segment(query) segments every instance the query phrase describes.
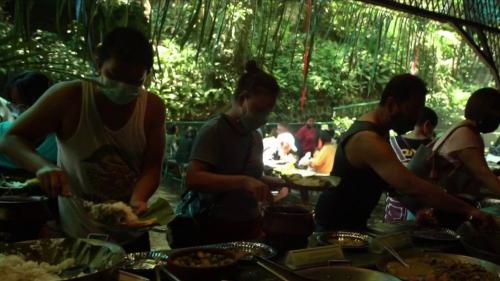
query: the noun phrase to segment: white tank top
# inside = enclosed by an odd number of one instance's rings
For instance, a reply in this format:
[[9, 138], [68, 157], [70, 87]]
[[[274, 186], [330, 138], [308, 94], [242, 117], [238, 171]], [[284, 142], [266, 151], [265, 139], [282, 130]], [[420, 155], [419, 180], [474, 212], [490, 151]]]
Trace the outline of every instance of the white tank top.
[[[147, 92], [142, 90], [137, 99], [133, 113], [124, 126], [117, 130], [109, 129], [104, 125], [95, 103], [96, 84], [89, 81], [82, 81], [82, 102], [79, 122], [76, 130], [72, 136], [66, 140], [57, 139], [59, 151], [58, 156], [58, 165], [68, 173], [72, 192], [78, 198], [100, 202], [108, 200], [121, 200], [127, 203], [132, 194], [134, 186], [138, 179], [146, 145], [146, 139], [144, 129], [144, 119], [147, 102]], [[115, 242], [123, 244], [142, 234], [131, 231], [124, 231], [123, 227], [113, 227], [93, 221], [82, 208], [81, 201], [70, 198], [59, 197], [59, 205], [63, 230], [70, 236], [82, 238], [87, 237], [90, 233], [106, 234]]]

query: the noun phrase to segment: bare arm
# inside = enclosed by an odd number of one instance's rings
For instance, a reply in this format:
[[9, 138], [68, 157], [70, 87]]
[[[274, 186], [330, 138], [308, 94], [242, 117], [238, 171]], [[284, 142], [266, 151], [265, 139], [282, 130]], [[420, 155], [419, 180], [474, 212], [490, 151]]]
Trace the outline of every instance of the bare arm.
[[478, 211], [476, 209], [462, 201], [447, 194], [438, 187], [414, 175], [405, 168], [398, 160], [388, 144], [379, 136], [373, 132], [363, 132], [356, 135], [356, 139], [351, 140], [346, 148], [350, 146], [354, 149], [350, 152], [354, 155], [353, 162], [359, 165], [365, 165], [370, 167], [389, 184], [402, 193], [409, 195], [428, 206], [463, 215], [465, 218]]
[[467, 148], [456, 152], [457, 156], [471, 174], [475, 176], [475, 178], [482, 182], [485, 187], [486, 187], [496, 195], [500, 195], [500, 180], [493, 173], [489, 168], [483, 154], [479, 149], [475, 148]]
[[272, 196], [267, 185], [263, 182], [257, 179], [243, 175], [226, 175], [214, 173], [209, 165], [203, 162], [196, 160], [191, 160], [187, 173], [187, 184], [188, 188], [193, 190], [210, 193], [225, 192], [237, 190], [245, 190], [253, 193], [259, 201], [271, 200]]
[[150, 94], [148, 98], [148, 109], [146, 115], [147, 126], [145, 126], [146, 140], [146, 147], [140, 176], [136, 184], [129, 204], [135, 209], [136, 213], [143, 213], [146, 209], [146, 204], [149, 199], [156, 190], [160, 182], [161, 174], [161, 168], [165, 146], [165, 107], [161, 99], [155, 95]]
[[61, 129], [68, 103], [75, 97], [74, 92], [78, 89], [79, 84], [72, 82], [63, 82], [55, 85], [47, 90], [45, 94], [31, 107], [19, 117], [11, 128], [3, 137], [0, 141], [0, 151], [4, 153], [15, 163], [20, 167], [37, 174], [43, 188], [50, 194], [54, 195], [62, 193], [69, 196], [69, 187], [66, 174], [49, 161], [37, 154], [35, 150], [36, 144], [50, 133], [55, 132], [61, 135]]

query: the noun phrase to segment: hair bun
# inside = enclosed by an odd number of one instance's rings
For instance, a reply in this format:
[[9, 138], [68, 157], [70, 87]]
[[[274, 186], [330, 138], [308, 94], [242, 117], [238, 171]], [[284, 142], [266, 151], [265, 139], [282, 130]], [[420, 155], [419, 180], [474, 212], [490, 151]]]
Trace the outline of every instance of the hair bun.
[[261, 71], [257, 64], [258, 63], [254, 60], [250, 60], [246, 63], [245, 68], [246, 72], [251, 73], [255, 73]]

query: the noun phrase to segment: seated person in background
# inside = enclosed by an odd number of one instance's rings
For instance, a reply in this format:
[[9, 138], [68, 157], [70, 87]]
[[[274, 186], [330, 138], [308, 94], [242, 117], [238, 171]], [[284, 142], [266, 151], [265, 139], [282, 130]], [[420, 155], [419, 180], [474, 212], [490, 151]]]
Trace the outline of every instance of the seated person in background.
[[297, 148], [295, 145], [295, 140], [292, 134], [288, 132], [284, 132], [277, 135], [277, 149], [273, 155], [273, 159], [281, 163], [294, 164], [297, 160], [297, 156], [294, 154], [297, 152]]
[[[128, 252], [150, 251], [148, 232], [134, 227], [126, 227], [103, 223], [88, 214], [80, 200], [86, 200], [100, 203], [112, 200], [122, 202], [131, 206], [135, 214], [139, 215], [147, 211], [147, 202], [159, 185], [165, 145], [165, 106], [158, 96], [146, 90], [143, 85], [153, 65], [153, 47], [141, 31], [126, 27], [118, 27], [106, 34], [101, 45], [97, 48], [96, 63], [100, 76], [94, 80], [82, 80], [66, 81], [53, 86], [27, 111], [22, 114], [0, 141], [0, 150], [22, 167], [36, 174], [43, 189], [49, 194], [58, 197], [62, 229], [68, 237], [85, 238], [91, 233], [107, 234], [110, 240], [121, 245]], [[34, 151], [36, 143], [50, 133], [56, 133], [58, 145], [58, 161], [57, 166], [42, 157]]]
[[425, 104], [427, 89], [425, 82], [419, 78], [410, 74], [402, 74], [392, 78], [382, 92], [380, 102], [377, 108], [365, 114], [355, 121], [347, 132], [343, 134], [338, 144], [334, 162], [333, 175], [340, 177], [341, 181], [336, 188], [328, 189], [322, 192], [318, 200], [315, 210], [315, 220], [318, 231], [348, 230], [363, 231], [367, 229], [367, 221], [378, 202], [383, 191], [390, 186], [399, 193], [408, 195], [424, 205], [444, 210], [461, 216], [463, 220], [469, 219], [485, 228], [492, 228], [494, 221], [491, 216], [485, 214], [469, 204], [448, 194], [439, 187], [424, 180], [414, 175], [398, 160], [389, 144], [389, 130], [393, 130], [399, 134], [404, 134], [415, 126], [419, 114]]
[[9, 121], [15, 120], [14, 115], [10, 106], [10, 102], [2, 97], [0, 97], [0, 122]]
[[266, 160], [267, 159], [272, 159], [272, 155], [273, 155], [277, 148], [277, 128], [275, 127], [271, 127], [273, 128], [269, 129], [267, 134], [265, 138], [263, 138], [263, 158], [265, 162]]
[[[444, 167], [440, 173], [445, 173], [450, 172], [461, 173], [459, 177], [452, 177], [458, 179], [451, 182], [442, 183], [449, 193], [470, 195], [475, 198], [479, 195], [480, 187], [485, 187], [496, 196], [500, 197], [500, 180], [489, 168], [485, 159], [485, 146], [481, 134], [494, 132], [498, 127], [500, 123], [500, 93], [497, 89], [491, 88], [482, 88], [473, 93], [469, 98], [466, 105], [464, 114], [465, 119], [446, 131], [443, 136], [450, 135], [439, 150], [439, 155], [445, 158], [448, 163], [448, 167]], [[434, 144], [435, 149], [439, 146], [443, 137]]]
[[317, 147], [319, 150], [315, 152], [314, 157], [303, 161], [301, 161], [303, 165], [311, 167], [315, 172], [323, 174], [330, 174], [333, 168], [335, 155], [336, 147], [332, 142], [332, 136], [327, 130], [321, 130], [318, 135], [318, 145]]
[[165, 146], [165, 159], [169, 159], [173, 158], [177, 149], [177, 139], [178, 127], [174, 124], [169, 124], [167, 127], [166, 131]]
[[[413, 131], [405, 135], [399, 135], [390, 138], [390, 144], [400, 162], [406, 165], [411, 159], [420, 145], [427, 145], [433, 140], [434, 130], [438, 123], [438, 116], [433, 110], [425, 106], [420, 113]], [[409, 220], [414, 218], [413, 214], [399, 202], [399, 200], [388, 193], [386, 200], [385, 214], [384, 218], [385, 222], [390, 223]]]
[[[261, 212], [258, 202], [268, 202], [273, 200], [270, 187], [283, 185], [284, 182], [269, 178], [263, 176], [263, 157], [262, 138], [256, 130], [266, 123], [268, 117], [275, 105], [280, 89], [275, 78], [257, 67], [256, 61], [249, 61], [245, 67], [246, 71], [240, 78], [237, 85], [230, 110], [206, 122], [199, 131], [195, 140], [187, 173], [187, 187], [188, 191], [176, 211], [180, 218], [188, 216], [196, 219], [199, 229], [194, 233], [174, 221], [169, 224], [173, 246], [187, 246], [186, 243], [212, 243], [255, 239], [261, 235]], [[186, 235], [195, 235], [198, 237], [186, 239]]]
[[292, 134], [287, 132], [279, 134], [276, 138], [276, 146], [273, 150], [269, 150], [264, 152], [264, 165], [271, 167], [278, 165], [295, 164], [297, 161], [297, 156], [294, 154], [297, 152], [297, 148], [295, 145], [295, 140]]
[[189, 162], [189, 158], [196, 135], [196, 131], [193, 127], [189, 127], [182, 138], [179, 141], [178, 149], [177, 150], [175, 154], [175, 158], [176, 162], [180, 164], [184, 164]]
[[309, 117], [306, 122], [304, 126], [299, 129], [295, 134], [295, 138], [296, 138], [299, 144], [299, 150], [300, 148], [299, 155], [300, 157], [304, 156], [307, 152], [314, 153], [316, 147], [317, 141], [317, 130], [315, 127], [315, 121], [313, 117]]
[[[38, 99], [49, 87], [51, 83], [48, 77], [43, 74], [36, 72], [28, 71], [14, 78], [9, 84], [7, 88], [7, 93], [12, 102], [11, 105], [15, 110], [16, 114], [20, 114], [34, 104]], [[57, 146], [54, 134], [50, 134], [39, 142], [36, 148], [36, 152], [52, 163], [55, 163], [57, 159]], [[17, 165], [12, 162], [5, 154], [0, 154], [0, 168], [15, 169], [19, 169]], [[0, 123], [0, 136], [3, 136], [6, 132], [14, 123], [14, 121], [5, 121]], [[4, 172], [10, 172], [8, 170]]]

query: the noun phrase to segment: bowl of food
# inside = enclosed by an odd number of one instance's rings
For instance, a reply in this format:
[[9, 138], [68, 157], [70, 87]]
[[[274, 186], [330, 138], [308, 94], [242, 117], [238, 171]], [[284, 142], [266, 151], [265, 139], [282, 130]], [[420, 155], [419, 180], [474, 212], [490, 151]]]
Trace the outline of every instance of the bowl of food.
[[360, 233], [355, 232], [339, 231], [334, 232], [329, 232], [323, 233], [318, 236], [318, 242], [325, 245], [339, 245], [345, 250], [363, 250], [368, 248], [371, 238], [367, 235]]
[[180, 279], [183, 280], [219, 280], [231, 278], [236, 272], [238, 259], [234, 253], [230, 251], [222, 249], [199, 247], [176, 251], [167, 258], [166, 264], [166, 268]]

